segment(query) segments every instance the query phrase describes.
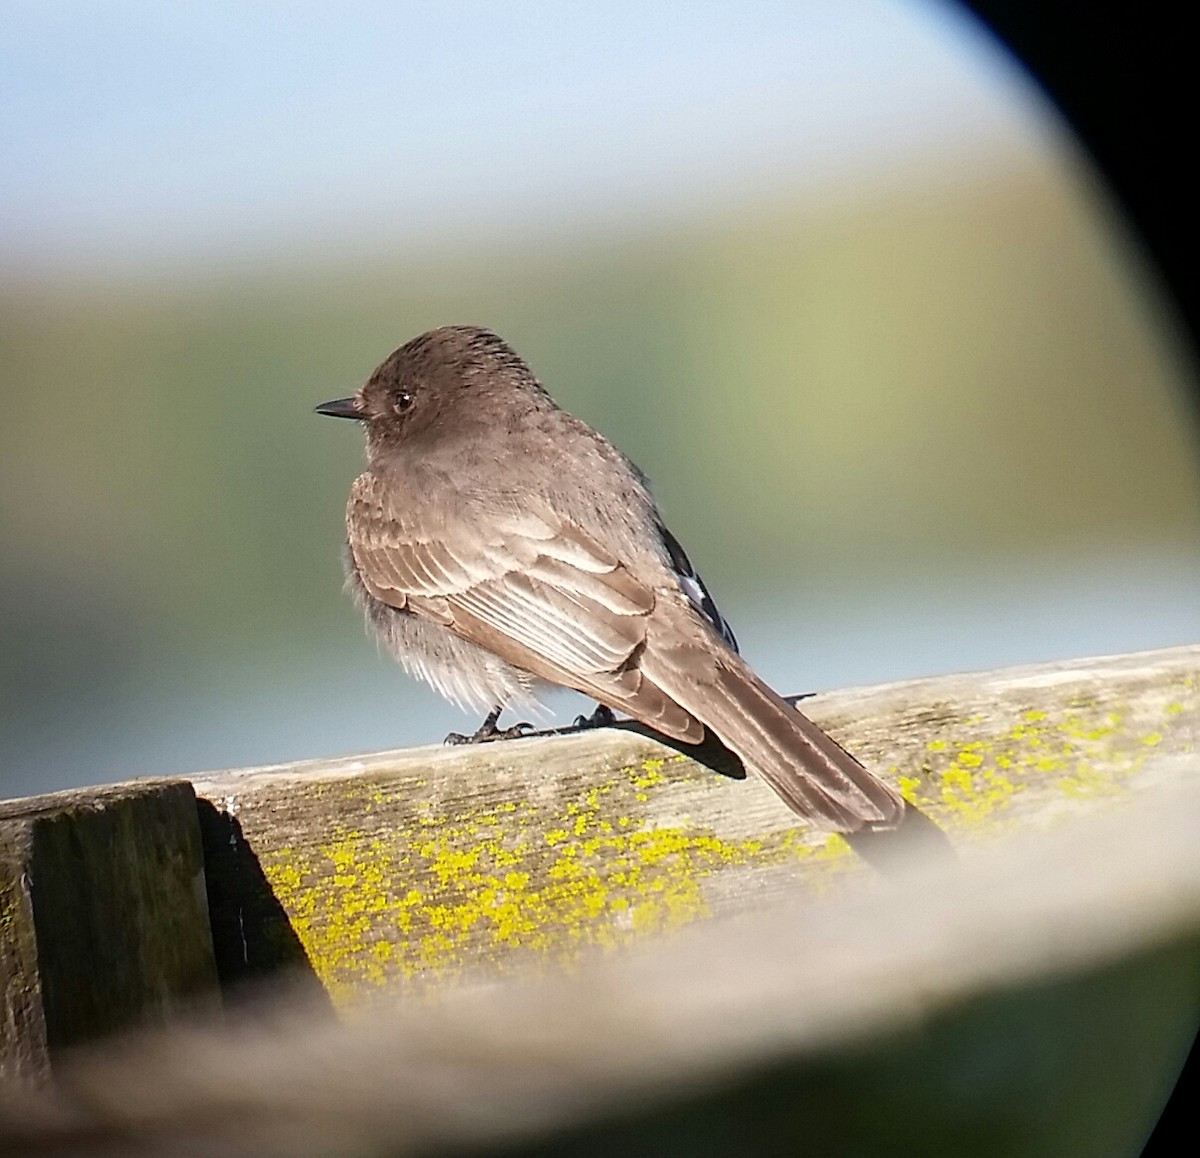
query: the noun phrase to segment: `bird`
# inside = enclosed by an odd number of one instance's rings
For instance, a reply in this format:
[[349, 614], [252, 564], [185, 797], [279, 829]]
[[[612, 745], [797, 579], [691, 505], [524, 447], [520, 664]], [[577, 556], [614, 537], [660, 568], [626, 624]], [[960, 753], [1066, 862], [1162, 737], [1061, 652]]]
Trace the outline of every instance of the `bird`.
[[736, 638], [682, 546], [663, 521], [645, 475], [602, 435], [557, 405], [520, 355], [492, 330], [453, 324], [422, 333], [390, 353], [355, 394], [316, 406], [318, 414], [355, 420], [366, 432], [367, 467], [352, 484], [346, 511], [346, 583], [374, 633], [405, 668], [459, 706], [488, 713], [477, 733], [447, 739], [483, 741], [523, 734], [529, 724], [501, 730], [497, 723], [503, 709], [533, 706], [550, 686], [574, 689], [599, 704], [590, 722], [604, 725], [621, 713], [684, 746], [716, 740], [771, 787], [794, 813], [815, 828], [850, 833], [898, 828], [906, 809], [902, 797], [763, 681], [739, 654]]

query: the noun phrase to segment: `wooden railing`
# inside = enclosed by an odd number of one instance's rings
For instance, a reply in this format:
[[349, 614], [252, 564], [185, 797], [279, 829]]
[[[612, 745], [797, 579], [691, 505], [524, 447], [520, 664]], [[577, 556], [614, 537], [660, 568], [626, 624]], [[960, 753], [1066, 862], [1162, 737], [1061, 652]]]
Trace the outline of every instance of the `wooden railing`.
[[[1200, 646], [853, 690], [808, 698], [803, 708], [873, 769], [899, 784], [916, 811], [898, 835], [845, 839], [806, 832], [762, 784], [725, 778], [628, 727], [464, 749], [431, 748], [62, 793], [0, 805], [0, 979], [4, 987], [0, 1140], [66, 1154], [87, 1137], [128, 1139], [131, 1152], [289, 1153], [298, 1128], [310, 1152], [379, 1154], [529, 1141], [533, 1153], [570, 1153], [577, 1142], [656, 1153], [654, 1138], [689, 1137], [688, 1153], [756, 1153], [806, 1141], [841, 1154], [882, 1153], [916, 1130], [940, 1154], [991, 1128], [996, 1153], [1051, 1153], [1090, 1131], [1148, 1130], [1200, 1016]], [[159, 1032], [139, 1045], [77, 1047], [138, 1026]], [[738, 1149], [730, 1132], [758, 1123], [764, 1144]]]

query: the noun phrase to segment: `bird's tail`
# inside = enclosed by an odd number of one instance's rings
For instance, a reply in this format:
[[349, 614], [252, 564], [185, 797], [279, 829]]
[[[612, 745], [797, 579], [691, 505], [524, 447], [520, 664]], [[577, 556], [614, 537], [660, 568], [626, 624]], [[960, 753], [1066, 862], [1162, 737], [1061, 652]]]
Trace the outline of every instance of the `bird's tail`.
[[873, 774], [826, 733], [767, 686], [740, 657], [722, 648], [718, 653], [676, 636], [676, 645], [647, 647], [642, 659], [642, 674], [713, 733], [742, 760], [747, 769], [763, 778], [796, 814], [818, 827], [849, 833], [865, 829], [886, 829], [898, 826], [906, 809], [900, 793]]

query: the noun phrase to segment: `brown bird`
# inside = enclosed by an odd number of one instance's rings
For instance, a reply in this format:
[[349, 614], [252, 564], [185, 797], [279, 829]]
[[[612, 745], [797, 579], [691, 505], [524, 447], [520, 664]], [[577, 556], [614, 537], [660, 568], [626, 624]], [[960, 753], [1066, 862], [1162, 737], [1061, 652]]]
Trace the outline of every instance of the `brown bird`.
[[697, 745], [710, 733], [767, 782], [796, 814], [815, 825], [845, 832], [898, 826], [905, 807], [900, 796], [758, 678], [737, 652], [735, 639], [689, 559], [658, 513], [644, 475], [603, 437], [556, 405], [521, 358], [498, 336], [482, 327], [450, 326], [419, 335], [392, 353], [354, 396], [320, 405], [316, 412], [363, 422], [369, 466], [353, 483], [347, 510], [349, 583], [370, 624], [406, 669], [458, 704], [489, 712], [474, 741], [512, 735], [496, 727], [502, 708], [533, 703], [543, 684], [569, 687], [598, 701], [597, 722], [612, 718], [604, 709], [622, 712], [675, 741]]

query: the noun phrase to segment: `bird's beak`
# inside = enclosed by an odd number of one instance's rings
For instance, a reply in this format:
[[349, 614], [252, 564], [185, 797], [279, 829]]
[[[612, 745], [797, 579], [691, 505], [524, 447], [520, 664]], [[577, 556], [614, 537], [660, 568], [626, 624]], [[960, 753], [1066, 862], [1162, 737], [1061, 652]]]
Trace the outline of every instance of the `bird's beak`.
[[356, 398], [352, 396], [323, 403], [315, 407], [315, 412], [322, 415], [358, 420], [362, 420], [367, 416], [356, 407]]

